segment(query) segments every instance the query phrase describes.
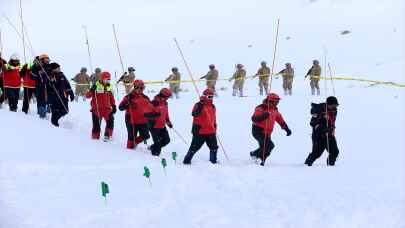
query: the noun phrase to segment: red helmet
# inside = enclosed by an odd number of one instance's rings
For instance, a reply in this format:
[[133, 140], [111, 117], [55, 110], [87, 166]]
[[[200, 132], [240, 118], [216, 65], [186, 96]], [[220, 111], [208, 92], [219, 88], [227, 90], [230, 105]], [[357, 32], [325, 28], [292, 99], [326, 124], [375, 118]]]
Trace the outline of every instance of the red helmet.
[[104, 80], [111, 80], [111, 74], [109, 72], [105, 71], [104, 70], [101, 74], [101, 79]]
[[133, 84], [134, 88], [144, 88], [145, 86], [144, 87], [144, 82], [141, 80], [134, 80]]
[[212, 89], [208, 88], [204, 90], [203, 93], [204, 96], [213, 96], [214, 95], [214, 91]]
[[267, 100], [270, 101], [278, 101], [282, 99], [275, 93], [269, 93], [267, 97]]
[[166, 88], [162, 88], [159, 93], [161, 95], [159, 96], [166, 97], [171, 97], [172, 95], [172, 93], [170, 89]]

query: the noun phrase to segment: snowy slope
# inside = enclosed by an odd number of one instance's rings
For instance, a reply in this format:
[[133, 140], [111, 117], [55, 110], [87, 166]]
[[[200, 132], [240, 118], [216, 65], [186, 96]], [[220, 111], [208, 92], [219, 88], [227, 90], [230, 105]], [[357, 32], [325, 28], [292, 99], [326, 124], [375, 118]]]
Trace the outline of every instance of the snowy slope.
[[[37, 119], [35, 104], [29, 116], [0, 109], [0, 228], [145, 227], [351, 227], [405, 228], [405, 140], [405, 89], [380, 85], [374, 86], [352, 81], [335, 81], [336, 93], [340, 103], [336, 134], [341, 154], [335, 167], [326, 167], [326, 153], [310, 168], [302, 165], [311, 148], [309, 117], [310, 102], [319, 102], [332, 93], [331, 84], [321, 82], [322, 97], [309, 97], [309, 82], [302, 79], [313, 59], [318, 58], [324, 68], [324, 49], [335, 74], [345, 76], [405, 83], [405, 58], [404, 1], [290, 0], [276, 2], [258, 0], [190, 1], [184, 0], [156, 1], [92, 1], [74, 0], [68, 1], [24, 1], [25, 23], [36, 53], [48, 52], [54, 61], [61, 63], [63, 71], [70, 77], [87, 64], [87, 54], [83, 39], [82, 23], [88, 25], [94, 64], [112, 72], [120, 70], [110, 25], [116, 23], [125, 67], [134, 65], [140, 78], [147, 80], [165, 78], [171, 66], [179, 66], [184, 78], [188, 76], [171, 38], [177, 37], [196, 77], [206, 73], [208, 64], [215, 62], [222, 78], [230, 76], [236, 63], [242, 62], [250, 75], [254, 74], [261, 60], [271, 61], [276, 19], [281, 18], [280, 36], [275, 71], [281, 70], [285, 62], [291, 62], [295, 68], [294, 97], [282, 97], [279, 107], [293, 133], [289, 138], [277, 125], [272, 138], [276, 146], [265, 167], [259, 167], [250, 160], [248, 153], [257, 147], [252, 135], [250, 118], [254, 108], [263, 98], [258, 96], [257, 80], [246, 81], [246, 98], [234, 98], [230, 96], [231, 84], [221, 81], [217, 87], [227, 87], [215, 101], [218, 115], [219, 136], [230, 159], [226, 160], [222, 150], [219, 151], [220, 166], [213, 166], [208, 161], [208, 151], [205, 147], [195, 156], [191, 168], [170, 161], [170, 153], [176, 151], [181, 161], [188, 148], [173, 131], [169, 131], [172, 141], [164, 150], [162, 156], [168, 159], [167, 175], [163, 172], [159, 159], [151, 156], [143, 144], [135, 151], [125, 149], [126, 135], [123, 113], [117, 113], [113, 141], [108, 143], [90, 140], [91, 120], [88, 101], [70, 104], [71, 113], [61, 121], [62, 128], [55, 129], [48, 121]], [[182, 93], [182, 100], [170, 100], [170, 114], [176, 130], [191, 142], [191, 108], [197, 98], [191, 84], [183, 84], [188, 93]], [[1, 23], [4, 51], [6, 57], [16, 51], [22, 54], [21, 42], [5, 19]], [[18, 26], [18, 7], [14, 1], [0, 1], [1, 11]], [[111, 192], [106, 206], [100, 191], [100, 181], [108, 182]], [[144, 165], [151, 169], [152, 187], [142, 175]], [[281, 79], [274, 79], [273, 90], [281, 94]], [[147, 90], [159, 91], [161, 85], [147, 85]], [[344, 36], [338, 34], [345, 29], [352, 30], [351, 34]], [[122, 98], [122, 91], [115, 98]]]
[[[309, 102], [324, 99], [307, 96], [308, 90], [297, 90], [294, 97], [285, 97], [280, 104], [280, 109], [294, 133], [288, 138], [277, 126], [273, 139], [276, 146], [266, 167], [258, 167], [249, 160], [248, 153], [257, 146], [250, 134], [250, 117], [254, 106], [263, 99], [256, 95], [256, 82], [248, 82], [250, 96], [245, 98], [232, 98], [228, 91], [215, 101], [218, 108], [220, 136], [231, 161], [226, 160], [220, 150], [221, 165], [213, 166], [208, 161], [208, 151], [205, 147], [197, 154], [191, 167], [175, 164], [169, 160], [166, 177], [160, 165], [160, 160], [151, 156], [143, 145], [135, 151], [125, 150], [126, 134], [122, 112], [117, 115], [113, 143], [90, 140], [91, 125], [88, 102], [71, 105], [71, 114], [62, 121], [62, 128], [57, 129], [50, 126], [49, 122], [40, 120], [35, 115], [13, 114], [4, 109], [0, 110], [0, 120], [2, 145], [0, 167], [0, 227], [219, 227], [405, 227], [403, 215], [405, 199], [404, 188], [404, 95], [402, 90], [379, 86], [366, 88], [362, 86], [353, 87], [348, 83], [339, 83], [336, 89], [341, 103], [337, 124], [337, 135], [341, 153], [336, 167], [327, 167], [325, 154], [312, 168], [304, 167], [303, 162], [311, 148], [309, 120]], [[171, 115], [176, 129], [190, 141], [191, 118], [189, 113], [195, 99], [192, 93], [184, 93], [182, 99], [171, 101]], [[181, 160], [187, 150], [187, 146], [171, 132], [172, 142], [164, 151], [162, 157], [169, 159], [171, 151], [177, 151]], [[111, 186], [107, 207], [100, 195], [100, 181], [105, 181]], [[142, 175], [144, 165], [150, 167], [152, 174], [152, 188]], [[278, 87], [279, 81], [275, 81], [274, 87]]]

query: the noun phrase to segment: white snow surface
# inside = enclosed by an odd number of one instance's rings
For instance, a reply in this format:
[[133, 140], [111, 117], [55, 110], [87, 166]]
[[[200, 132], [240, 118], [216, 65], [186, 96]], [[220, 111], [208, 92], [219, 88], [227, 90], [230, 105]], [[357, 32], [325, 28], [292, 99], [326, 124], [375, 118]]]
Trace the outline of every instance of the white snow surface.
[[[116, 115], [114, 137], [112, 142], [95, 141], [90, 139], [91, 119], [88, 102], [70, 103], [71, 113], [61, 120], [61, 128], [52, 127], [48, 121], [36, 118], [34, 106], [29, 114], [11, 113], [4, 108], [0, 110], [1, 141], [0, 180], [0, 227], [197, 227], [404, 227], [404, 161], [404, 90], [381, 86], [366, 87], [362, 84], [339, 82], [336, 86], [340, 105], [337, 123], [337, 139], [341, 154], [335, 167], [326, 167], [326, 153], [311, 167], [304, 166], [303, 162], [311, 149], [309, 103], [320, 101], [325, 98], [308, 96], [308, 88], [296, 90], [293, 97], [283, 97], [279, 108], [294, 133], [289, 137], [277, 126], [272, 138], [276, 145], [265, 167], [258, 166], [250, 160], [248, 153], [257, 147], [250, 133], [251, 127], [250, 117], [255, 106], [263, 99], [257, 95], [256, 82], [251, 81], [247, 84], [249, 97], [235, 98], [229, 95], [230, 91], [222, 91], [216, 101], [218, 116], [219, 136], [230, 159], [226, 160], [222, 150], [219, 151], [220, 166], [208, 163], [208, 150], [205, 146], [197, 153], [191, 166], [184, 166], [180, 163], [188, 148], [171, 130], [172, 141], [163, 151], [161, 158], [168, 159], [167, 176], [163, 171], [159, 158], [151, 156], [145, 145], [140, 145], [135, 151], [125, 149], [126, 133], [122, 111]], [[197, 97], [192, 93], [182, 93], [181, 100], [170, 100], [170, 113], [175, 127], [190, 143], [191, 109]], [[106, 206], [100, 191], [100, 181], [108, 182], [110, 189]], [[144, 165], [151, 169], [152, 187], [142, 175]], [[169, 157], [174, 150], [180, 155], [176, 165]], [[280, 81], [275, 79], [274, 86], [277, 91]], [[305, 83], [297, 81], [297, 87]]]
[[[279, 71], [287, 61], [292, 63], [296, 73], [292, 98], [283, 96], [278, 108], [293, 132], [289, 138], [277, 125], [272, 137], [276, 146], [264, 168], [254, 164], [248, 154], [258, 146], [251, 135], [251, 116], [256, 105], [264, 99], [258, 95], [257, 80], [247, 80], [245, 98], [231, 97], [231, 84], [221, 81], [217, 87], [227, 87], [216, 100], [219, 137], [230, 159], [225, 158], [223, 149], [219, 151], [220, 166], [208, 162], [208, 150], [205, 146], [195, 155], [192, 166], [183, 166], [181, 162], [189, 147], [170, 129], [171, 142], [159, 158], [151, 156], [145, 144], [134, 150], [125, 149], [127, 135], [122, 111], [116, 114], [113, 142], [91, 141], [91, 119], [89, 101], [70, 104], [70, 113], [62, 119], [60, 128], [52, 127], [49, 120], [40, 120], [36, 115], [36, 106], [32, 105], [29, 115], [9, 112], [5, 104], [0, 111], [0, 228], [165, 227], [266, 227], [353, 227], [405, 228], [405, 93], [403, 88], [346, 81], [335, 81], [335, 91], [340, 103], [336, 131], [340, 154], [335, 167], [326, 167], [327, 152], [311, 167], [304, 166], [304, 161], [311, 149], [310, 102], [322, 102], [327, 95], [333, 95], [331, 83], [321, 82], [322, 97], [309, 96], [309, 82], [302, 79], [314, 58], [320, 59], [324, 69], [324, 46], [327, 50], [327, 61], [332, 63], [333, 74], [405, 83], [404, 1], [299, 0], [273, 1], [211, 0], [196, 2], [183, 0], [167, 1], [81, 1], [26, 0], [25, 5], [25, 23], [36, 53], [48, 52], [53, 60], [59, 62], [69, 78], [88, 62], [81, 24], [88, 25], [94, 65], [113, 72], [120, 68], [112, 37], [111, 24], [116, 23], [125, 66], [135, 65], [138, 78], [146, 80], [165, 78], [172, 66], [178, 66], [185, 80], [189, 78], [171, 38], [178, 37], [196, 78], [205, 73], [209, 63], [216, 63], [221, 77], [230, 76], [236, 63], [243, 62], [250, 76], [255, 73], [261, 60], [271, 63], [276, 18], [281, 18], [279, 47], [274, 70]], [[169, 100], [170, 113], [174, 127], [189, 143], [191, 139], [191, 108], [198, 99], [191, 84], [184, 84], [180, 100]], [[3, 35], [4, 56], [8, 56], [21, 48], [21, 42], [3, 18], [0, 22]], [[17, 1], [0, 1], [1, 10], [18, 26]], [[108, 182], [110, 189], [106, 205], [101, 195], [100, 181]], [[282, 95], [281, 79], [274, 79], [272, 90]], [[142, 174], [144, 165], [151, 169], [151, 186]], [[162, 85], [147, 85], [151, 99]], [[166, 176], [160, 163], [161, 158], [167, 158]], [[172, 151], [179, 153], [176, 164], [169, 158]], [[353, 33], [343, 36], [338, 33], [347, 29]], [[118, 103], [123, 94], [122, 89], [116, 97]]]

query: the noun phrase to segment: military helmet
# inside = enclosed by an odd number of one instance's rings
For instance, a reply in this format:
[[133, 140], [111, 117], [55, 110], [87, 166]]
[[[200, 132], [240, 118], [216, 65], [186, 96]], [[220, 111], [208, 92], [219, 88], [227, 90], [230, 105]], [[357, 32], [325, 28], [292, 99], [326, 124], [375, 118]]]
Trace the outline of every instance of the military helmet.
[[80, 72], [84, 73], [82, 72], [87, 72], [87, 68], [86, 67], [82, 67], [80, 71]]
[[174, 72], [177, 72], [178, 70], [178, 68], [177, 67], [173, 67], [171, 70]]
[[239, 63], [239, 64], [236, 65], [237, 68], [243, 68], [243, 65]]
[[320, 64], [319, 63], [319, 61], [315, 59], [314, 61], [313, 59], [313, 64], [316, 65]]
[[101, 72], [101, 68], [97, 68], [99, 67], [95, 68], [95, 71], [96, 73], [100, 73]]
[[284, 65], [287, 67], [291, 67], [291, 62], [290, 64], [289, 62]]
[[210, 69], [214, 69], [215, 67], [215, 65], [214, 64], [210, 64], [209, 67]]
[[132, 67], [128, 67], [128, 71], [130, 72], [135, 71], [135, 68], [131, 66]]
[[266, 61], [262, 61], [261, 64], [262, 65], [266, 65], [268, 63]]

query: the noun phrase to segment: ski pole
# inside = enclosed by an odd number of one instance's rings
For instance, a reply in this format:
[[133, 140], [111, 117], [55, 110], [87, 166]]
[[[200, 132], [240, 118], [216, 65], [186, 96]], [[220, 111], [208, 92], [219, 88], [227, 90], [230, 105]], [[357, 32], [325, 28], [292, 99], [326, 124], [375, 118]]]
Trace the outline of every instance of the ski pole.
[[[272, 81], [274, 70], [275, 65], [275, 61], [277, 50], [278, 39], [279, 31], [280, 19], [277, 19], [277, 25], [275, 41], [274, 48], [272, 66], [271, 71], [271, 75], [269, 85], [269, 94], [271, 91]], [[269, 122], [270, 121], [266, 120], [265, 127], [265, 136], [263, 140], [263, 145], [262, 160], [263, 166], [264, 164], [265, 158], [265, 154], [267, 143], [266, 143], [268, 135], [269, 136], [266, 130], [267, 130]], [[270, 107], [268, 104], [267, 111], [268, 112], [270, 111]]]
[[187, 142], [182, 135], [175, 129], [173, 127], [171, 128], [180, 139], [187, 145], [189, 144]]
[[[197, 93], [198, 98], [200, 97], [200, 93], [193, 76], [190, 68], [187, 62], [180, 46], [176, 38], [174, 38], [174, 41], [181, 56], [185, 66], [191, 79], [195, 89], [196, 95]], [[229, 161], [228, 155], [227, 154], [218, 135], [220, 134], [218, 133], [217, 132], [216, 137], [218, 142], [227, 160]], [[204, 109], [207, 115], [209, 122], [212, 123], [212, 117], [207, 113], [206, 109]], [[213, 127], [215, 128], [214, 125]]]

